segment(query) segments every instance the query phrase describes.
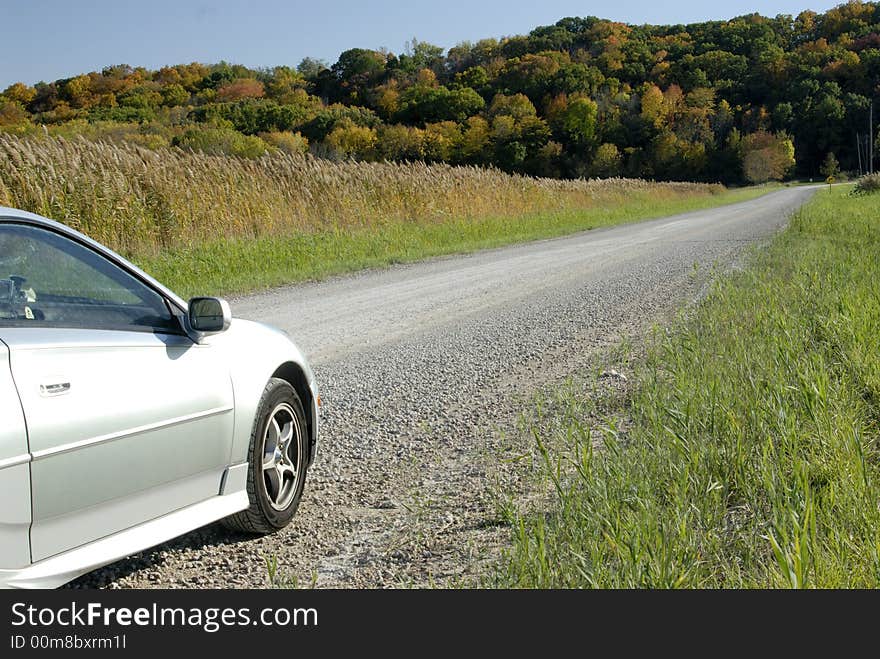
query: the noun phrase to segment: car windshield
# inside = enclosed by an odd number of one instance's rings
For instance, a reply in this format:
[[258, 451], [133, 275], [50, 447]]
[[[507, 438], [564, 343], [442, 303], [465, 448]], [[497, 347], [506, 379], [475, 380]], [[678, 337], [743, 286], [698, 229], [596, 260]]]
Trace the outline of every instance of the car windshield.
[[130, 274], [98, 253], [64, 236], [43, 228], [11, 223], [0, 225], [0, 324], [36, 323], [67, 327], [120, 328], [170, 330], [179, 327], [162, 296]]

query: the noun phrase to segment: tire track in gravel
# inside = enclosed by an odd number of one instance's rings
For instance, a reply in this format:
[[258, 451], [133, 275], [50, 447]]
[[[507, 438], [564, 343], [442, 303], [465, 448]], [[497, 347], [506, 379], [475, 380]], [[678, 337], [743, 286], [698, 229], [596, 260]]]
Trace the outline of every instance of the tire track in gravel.
[[266, 538], [246, 537], [212, 525], [82, 577], [73, 587], [260, 587], [268, 585], [266, 559], [277, 560], [280, 572], [297, 584], [324, 587], [367, 587], [449, 585], [473, 579], [485, 563], [495, 560], [511, 532], [498, 524], [491, 493], [494, 478], [516, 480], [516, 468], [507, 464], [517, 451], [510, 441], [518, 416], [536, 390], [586, 365], [595, 353], [624, 337], [641, 337], [650, 325], [696, 297], [712, 268], [734, 265], [749, 245], [776, 232], [814, 189], [789, 188], [740, 204], [548, 240], [341, 277], [318, 283], [287, 287], [231, 301], [234, 315], [272, 324], [288, 331], [310, 358], [318, 377], [324, 402], [318, 459], [310, 472], [300, 510], [289, 528]]

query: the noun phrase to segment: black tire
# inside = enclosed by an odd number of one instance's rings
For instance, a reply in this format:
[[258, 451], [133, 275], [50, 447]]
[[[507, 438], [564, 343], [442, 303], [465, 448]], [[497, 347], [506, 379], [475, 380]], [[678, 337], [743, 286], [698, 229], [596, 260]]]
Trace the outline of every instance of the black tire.
[[[232, 530], [256, 534], [268, 534], [283, 528], [290, 522], [298, 507], [305, 483], [308, 458], [308, 436], [304, 410], [299, 396], [290, 384], [282, 379], [272, 378], [266, 385], [259, 404], [250, 441], [248, 467], [247, 490], [250, 502], [249, 508], [224, 519], [223, 524]], [[286, 452], [290, 462], [294, 463], [295, 480], [286, 492], [280, 483], [277, 488], [273, 488], [275, 482], [284, 483], [289, 471], [277, 482], [264, 471], [264, 455], [266, 444], [271, 442], [267, 437], [267, 430], [274, 416], [278, 428], [278, 418], [285, 419], [290, 416], [293, 435], [298, 433], [298, 437], [291, 436]], [[274, 496], [273, 489], [277, 489], [280, 497]], [[278, 478], [277, 472], [273, 472], [274, 478]], [[296, 448], [291, 444], [296, 439]], [[289, 470], [291, 466], [287, 465], [283, 468]], [[291, 496], [289, 503], [285, 500]]]

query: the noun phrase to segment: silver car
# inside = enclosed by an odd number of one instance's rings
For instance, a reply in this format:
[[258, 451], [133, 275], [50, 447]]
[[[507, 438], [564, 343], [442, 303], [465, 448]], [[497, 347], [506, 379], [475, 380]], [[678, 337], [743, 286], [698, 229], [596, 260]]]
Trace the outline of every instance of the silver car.
[[269, 327], [231, 317], [228, 305], [218, 298], [194, 298], [187, 303], [115, 253], [70, 228], [37, 215], [0, 207], [0, 587], [55, 587], [93, 569], [217, 520], [241, 532], [268, 533], [285, 526], [295, 513], [316, 448], [319, 398], [314, 376], [303, 354], [285, 334]]

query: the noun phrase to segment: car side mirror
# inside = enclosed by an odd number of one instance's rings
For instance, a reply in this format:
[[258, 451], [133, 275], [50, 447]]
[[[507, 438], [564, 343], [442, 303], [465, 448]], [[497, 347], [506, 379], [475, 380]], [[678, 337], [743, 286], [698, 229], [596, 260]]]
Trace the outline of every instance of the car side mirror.
[[213, 297], [193, 297], [188, 304], [188, 321], [191, 329], [201, 334], [218, 333], [227, 330], [231, 323], [232, 317], [229, 305], [225, 300]]

